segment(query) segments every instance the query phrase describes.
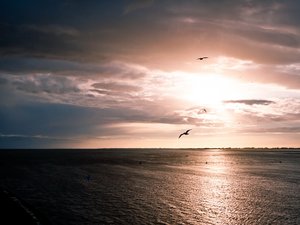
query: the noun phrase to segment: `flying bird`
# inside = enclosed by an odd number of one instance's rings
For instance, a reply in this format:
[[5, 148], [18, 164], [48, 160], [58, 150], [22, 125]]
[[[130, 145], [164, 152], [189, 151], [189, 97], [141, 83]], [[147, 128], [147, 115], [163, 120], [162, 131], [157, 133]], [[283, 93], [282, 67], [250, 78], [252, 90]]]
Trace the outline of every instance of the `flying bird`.
[[197, 60], [202, 60], [207, 58], [209, 57], [199, 57], [201, 58], [197, 58]]
[[193, 129], [190, 129], [186, 131], [185, 132], [180, 134], [178, 138], [179, 138], [183, 135], [189, 135], [189, 131]]

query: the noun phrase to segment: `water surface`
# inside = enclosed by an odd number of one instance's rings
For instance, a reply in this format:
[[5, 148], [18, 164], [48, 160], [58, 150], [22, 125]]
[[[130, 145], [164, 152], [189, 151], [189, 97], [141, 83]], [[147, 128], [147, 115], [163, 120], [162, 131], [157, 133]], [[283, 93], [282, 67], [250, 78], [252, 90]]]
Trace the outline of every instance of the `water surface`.
[[18, 150], [0, 151], [0, 169], [1, 187], [8, 190], [23, 199], [50, 219], [53, 224], [300, 224], [300, 150], [276, 150], [256, 149], [244, 150], [232, 149], [228, 150], [216, 149], [183, 150], [177, 149], [108, 149], [106, 150]]

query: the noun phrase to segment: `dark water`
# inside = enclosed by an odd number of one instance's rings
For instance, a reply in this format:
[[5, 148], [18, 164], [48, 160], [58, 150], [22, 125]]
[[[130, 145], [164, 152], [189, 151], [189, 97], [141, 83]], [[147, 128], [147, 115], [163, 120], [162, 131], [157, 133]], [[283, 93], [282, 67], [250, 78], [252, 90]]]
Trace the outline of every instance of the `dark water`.
[[220, 150], [216, 149], [200, 150], [180, 150], [150, 149], [128, 150], [20, 150], [0, 151], [0, 187], [6, 189], [20, 197], [48, 218], [54, 224], [196, 224], [300, 224], [300, 150], [261, 150], [257, 149], [247, 150]]

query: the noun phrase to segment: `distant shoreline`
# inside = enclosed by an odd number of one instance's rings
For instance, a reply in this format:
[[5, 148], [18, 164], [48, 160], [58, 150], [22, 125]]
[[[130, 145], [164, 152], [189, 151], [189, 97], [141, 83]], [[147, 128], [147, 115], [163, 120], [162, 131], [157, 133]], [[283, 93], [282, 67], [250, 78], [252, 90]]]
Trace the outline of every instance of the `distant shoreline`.
[[111, 151], [118, 150], [258, 150], [271, 151], [275, 150], [280, 151], [300, 151], [300, 147], [273, 147], [275, 148], [267, 147], [243, 147], [239, 148], [231, 147], [225, 147], [217, 148], [219, 147], [213, 148], [186, 148], [123, 148], [119, 147], [121, 148], [0, 148], [0, 151], [13, 150], [113, 150]]

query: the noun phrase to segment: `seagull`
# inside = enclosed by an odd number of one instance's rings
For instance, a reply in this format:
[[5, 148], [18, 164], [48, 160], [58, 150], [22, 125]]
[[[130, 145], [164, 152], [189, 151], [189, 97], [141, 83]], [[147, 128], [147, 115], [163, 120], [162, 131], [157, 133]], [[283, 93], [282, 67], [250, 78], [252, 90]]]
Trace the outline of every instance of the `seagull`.
[[199, 57], [201, 58], [197, 58], [197, 60], [202, 60], [207, 58], [209, 57]]
[[190, 129], [186, 131], [185, 132], [180, 134], [178, 138], [179, 138], [183, 135], [189, 135], [189, 131], [193, 129]]

